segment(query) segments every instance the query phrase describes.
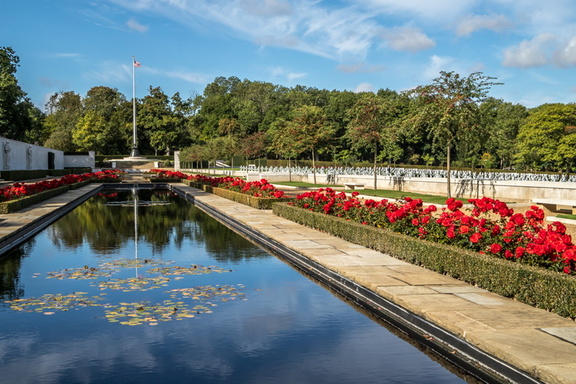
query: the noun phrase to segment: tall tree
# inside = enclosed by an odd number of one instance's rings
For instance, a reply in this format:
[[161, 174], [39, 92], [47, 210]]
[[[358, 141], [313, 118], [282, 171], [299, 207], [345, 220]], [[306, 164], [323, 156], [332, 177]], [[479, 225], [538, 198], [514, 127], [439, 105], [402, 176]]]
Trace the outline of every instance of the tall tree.
[[109, 153], [115, 153], [119, 148], [118, 144], [126, 141], [126, 132], [118, 126], [118, 117], [117, 112], [126, 101], [125, 97], [116, 89], [104, 86], [97, 86], [90, 89], [83, 101], [84, 111], [82, 116], [78, 121], [72, 135], [72, 140], [78, 149], [86, 151], [92, 150], [100, 154]]
[[72, 140], [72, 134], [79, 120], [82, 116], [84, 111], [80, 94], [70, 91], [65, 92], [53, 93], [46, 105], [47, 116], [44, 123], [48, 136], [47, 140], [43, 143], [46, 147], [64, 151], [73, 151], [77, 149]]
[[294, 150], [299, 154], [310, 151], [311, 153], [314, 184], [316, 184], [316, 172], [315, 165], [316, 155], [319, 147], [326, 144], [333, 138], [334, 132], [334, 128], [327, 120], [326, 115], [320, 107], [312, 105], [305, 105], [296, 109], [291, 123], [287, 127], [286, 135], [292, 138]]
[[481, 111], [484, 121], [484, 126], [488, 127], [488, 138], [484, 144], [483, 148], [483, 152], [490, 155], [495, 161], [499, 168], [504, 168], [512, 166], [514, 159], [516, 140], [520, 127], [528, 115], [528, 109], [522, 105], [509, 103], [499, 99], [489, 98], [481, 104]]
[[179, 120], [172, 110], [169, 97], [162, 91], [160, 87], [149, 87], [150, 94], [144, 97], [139, 115], [139, 125], [144, 129], [144, 134], [148, 139], [151, 146], [154, 150], [156, 155], [158, 151], [165, 151], [167, 154], [172, 149], [178, 145], [179, 134], [183, 131], [178, 128]]
[[390, 128], [392, 117], [395, 113], [393, 104], [387, 103], [374, 93], [364, 93], [349, 111], [349, 122], [346, 134], [347, 139], [352, 143], [352, 149], [358, 150], [367, 147], [372, 149], [373, 163], [374, 189], [377, 189], [377, 169], [378, 145], [384, 140], [384, 129]]
[[434, 79], [432, 84], [417, 87], [407, 92], [415, 104], [409, 124], [426, 130], [434, 145], [444, 147], [446, 152], [447, 190], [447, 197], [451, 198], [451, 153], [457, 144], [464, 143], [468, 145], [481, 139], [483, 126], [479, 105], [486, 97], [492, 86], [500, 84], [493, 81], [495, 78], [484, 75], [480, 72], [475, 72], [464, 78], [453, 72], [440, 71], [440, 76]]
[[28, 137], [34, 137], [38, 134], [32, 131], [41, 130], [41, 121], [44, 115], [33, 104], [19, 85], [16, 76], [17, 69], [19, 65], [19, 58], [11, 47], [0, 47], [0, 136], [17, 140], [24, 140]]

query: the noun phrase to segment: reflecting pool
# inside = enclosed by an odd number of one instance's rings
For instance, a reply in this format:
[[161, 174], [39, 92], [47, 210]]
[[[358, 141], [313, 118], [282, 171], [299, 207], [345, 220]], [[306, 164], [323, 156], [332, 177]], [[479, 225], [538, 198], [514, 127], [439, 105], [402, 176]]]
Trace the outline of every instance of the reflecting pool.
[[93, 197], [0, 261], [0, 383], [459, 383], [463, 380], [373, 319], [348, 304], [275, 257], [258, 248], [171, 192], [140, 190], [135, 193], [119, 191]]

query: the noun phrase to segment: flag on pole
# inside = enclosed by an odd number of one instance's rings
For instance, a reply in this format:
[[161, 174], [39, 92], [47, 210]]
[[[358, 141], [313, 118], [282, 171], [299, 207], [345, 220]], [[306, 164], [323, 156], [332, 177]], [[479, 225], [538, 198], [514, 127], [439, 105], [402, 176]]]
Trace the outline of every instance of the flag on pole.
[[142, 67], [141, 66], [140, 62], [139, 62], [135, 60], [133, 60], [133, 66], [138, 68]]

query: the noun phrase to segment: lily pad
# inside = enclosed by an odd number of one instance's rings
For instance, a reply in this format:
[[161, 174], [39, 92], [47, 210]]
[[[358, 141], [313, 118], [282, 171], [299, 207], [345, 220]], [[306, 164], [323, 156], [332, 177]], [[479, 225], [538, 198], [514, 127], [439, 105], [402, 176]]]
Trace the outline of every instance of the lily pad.
[[166, 267], [158, 267], [149, 269], [147, 273], [154, 274], [159, 274], [168, 276], [185, 275], [197, 275], [214, 273], [218, 273], [231, 272], [231, 269], [225, 269], [214, 266], [193, 265], [189, 267], [174, 266]]
[[38, 298], [33, 298], [19, 299], [8, 301], [12, 310], [28, 312], [41, 312], [47, 314], [49, 314], [45, 312], [49, 309], [51, 313], [53, 310], [66, 311], [72, 309], [76, 309], [80, 307], [103, 306], [101, 302], [103, 298], [99, 296], [93, 296], [89, 297], [86, 292], [76, 292], [68, 295], [58, 294], [46, 294]]
[[156, 277], [134, 277], [122, 279], [110, 279], [91, 284], [91, 285], [96, 286], [101, 290], [107, 289], [125, 291], [123, 292], [140, 291], [146, 291], [159, 288], [163, 286], [167, 286], [167, 284], [170, 280], [169, 278], [162, 276]]

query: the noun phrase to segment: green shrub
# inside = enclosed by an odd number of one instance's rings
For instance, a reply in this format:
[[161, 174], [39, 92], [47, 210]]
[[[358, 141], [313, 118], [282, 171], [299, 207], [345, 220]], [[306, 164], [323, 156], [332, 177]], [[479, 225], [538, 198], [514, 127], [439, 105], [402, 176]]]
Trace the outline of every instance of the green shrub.
[[0, 178], [5, 180], [18, 181], [25, 180], [38, 179], [45, 178], [47, 174], [48, 170], [6, 170], [0, 172]]
[[52, 189], [43, 191], [30, 196], [27, 196], [12, 200], [0, 203], [0, 213], [3, 214], [11, 213], [28, 207], [66, 192], [69, 190], [69, 186], [64, 186]]
[[212, 193], [221, 197], [258, 209], [272, 209], [272, 204], [279, 202], [289, 202], [292, 198], [281, 198], [281, 199], [270, 197], [257, 197], [242, 193], [229, 190], [228, 189], [215, 187], [201, 183], [195, 182], [191, 180], [183, 179], [183, 183], [194, 188], [201, 189], [208, 193]]

